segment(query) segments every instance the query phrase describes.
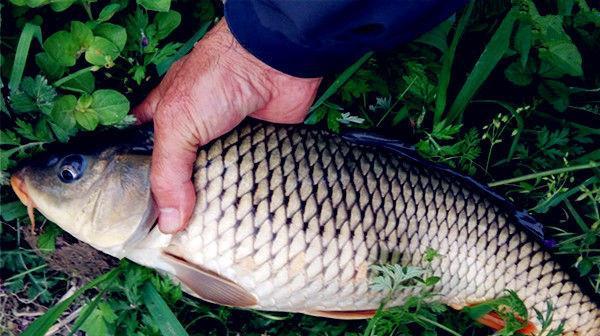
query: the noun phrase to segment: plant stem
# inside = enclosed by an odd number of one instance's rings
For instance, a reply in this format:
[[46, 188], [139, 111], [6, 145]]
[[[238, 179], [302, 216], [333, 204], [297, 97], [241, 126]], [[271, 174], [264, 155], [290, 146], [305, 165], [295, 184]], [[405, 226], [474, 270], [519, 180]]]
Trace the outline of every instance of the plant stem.
[[68, 81], [76, 78], [80, 76], [85, 73], [92, 71], [97, 67], [95, 66], [91, 66], [79, 70], [64, 77], [60, 79], [59, 79], [53, 83], [53, 86], [58, 87]]
[[5, 283], [7, 283], [17, 278], [24, 276], [28, 274], [44, 268], [47, 267], [47, 264], [43, 264], [27, 270], [18, 274], [16, 274], [10, 277], [5, 280]]
[[407, 92], [412, 86], [416, 80], [417, 79], [416, 75], [413, 79], [405, 89], [398, 97], [397, 99], [392, 106], [390, 106], [384, 114], [376, 125], [377, 128], [383, 121], [387, 116], [396, 106], [402, 99]]
[[599, 165], [595, 162], [591, 162], [586, 164], [569, 167], [555, 169], [537, 173], [529, 174], [518, 177], [502, 180], [490, 183], [489, 184], [490, 187], [494, 187], [509, 184], [542, 177], [568, 172], [570, 172], [587, 169], [597, 168]]
[[453, 335], [458, 336], [462, 336], [459, 333], [441, 324], [436, 321], [432, 320], [421, 315], [415, 315], [415, 319], [428, 323], [441, 329]]
[[83, 6], [89, 18], [89, 19], [93, 21], [94, 19], [91, 12], [91, 8], [89, 0], [83, 0], [82, 2], [82, 6]]

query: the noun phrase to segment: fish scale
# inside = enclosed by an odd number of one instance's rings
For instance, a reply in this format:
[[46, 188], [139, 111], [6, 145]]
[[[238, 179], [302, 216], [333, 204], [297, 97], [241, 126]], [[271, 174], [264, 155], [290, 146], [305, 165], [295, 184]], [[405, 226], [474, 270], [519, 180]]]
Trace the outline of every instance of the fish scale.
[[[530, 316], [535, 316], [534, 308], [545, 314], [548, 299], [554, 302], [554, 328], [564, 319], [567, 334], [576, 331], [581, 335], [600, 335], [600, 315], [597, 305], [591, 301], [539, 244], [522, 231], [511, 216], [479, 190], [465, 185], [455, 176], [438, 169], [415, 163], [391, 153], [347, 142], [341, 138], [321, 131], [252, 123], [242, 126], [200, 150], [193, 175], [198, 196], [196, 208], [187, 230], [173, 237], [171, 244], [186, 252], [188, 260], [219, 274], [240, 285], [257, 298], [256, 309], [293, 311], [309, 313], [319, 311], [346, 311], [376, 309], [387, 294], [370, 288], [370, 265], [393, 263], [431, 268], [440, 279], [434, 288], [443, 302], [458, 308], [502, 296], [508, 288], [515, 290], [527, 305]], [[434, 248], [441, 255], [429, 265], [423, 259], [428, 247]], [[400, 304], [414, 289], [398, 293], [391, 305]]]

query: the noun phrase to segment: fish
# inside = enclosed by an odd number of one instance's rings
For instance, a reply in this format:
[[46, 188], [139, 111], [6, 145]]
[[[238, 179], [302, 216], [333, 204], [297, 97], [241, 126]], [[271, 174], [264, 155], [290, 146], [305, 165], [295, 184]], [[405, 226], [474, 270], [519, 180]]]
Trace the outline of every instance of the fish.
[[[600, 336], [600, 313], [597, 294], [551, 253], [549, 241], [544, 238], [543, 226], [528, 214], [484, 185], [445, 166], [427, 161], [401, 142], [366, 132], [349, 132], [339, 135], [313, 128], [246, 121], [233, 130], [199, 149], [192, 176], [198, 199], [188, 227], [177, 234], [164, 234], [156, 227], [157, 211], [150, 188], [151, 135], [141, 150], [132, 145], [114, 144], [101, 149], [67, 148], [30, 162], [11, 176], [11, 185], [21, 201], [31, 209], [35, 208], [47, 218], [78, 239], [103, 252], [118, 258], [126, 258], [169, 275], [188, 293], [203, 300], [221, 305], [269, 311], [293, 312], [338, 319], [360, 319], [372, 317], [388, 293], [373, 287], [373, 265], [398, 265], [428, 268], [439, 278], [433, 289], [442, 303], [459, 310], [503, 296], [510, 289], [523, 299], [530, 317], [549, 312], [548, 301], [553, 304], [552, 329], [564, 322], [564, 335]], [[401, 305], [414, 291], [399, 290], [388, 302], [388, 306]], [[504, 326], [497, 316], [485, 315], [479, 321], [497, 330]], [[536, 334], [542, 329], [539, 321], [529, 321], [525, 334]], [[427, 263], [424, 257], [431, 248], [440, 256]]]

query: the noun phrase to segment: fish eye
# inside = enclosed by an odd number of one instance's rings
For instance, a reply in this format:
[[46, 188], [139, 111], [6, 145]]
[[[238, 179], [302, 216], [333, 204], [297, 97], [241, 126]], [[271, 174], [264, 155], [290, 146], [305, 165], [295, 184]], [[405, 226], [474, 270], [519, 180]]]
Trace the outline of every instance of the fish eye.
[[85, 158], [81, 155], [76, 154], [72, 154], [67, 156], [62, 159], [58, 172], [58, 178], [64, 183], [69, 183], [73, 182], [77, 180], [82, 176], [85, 169]]

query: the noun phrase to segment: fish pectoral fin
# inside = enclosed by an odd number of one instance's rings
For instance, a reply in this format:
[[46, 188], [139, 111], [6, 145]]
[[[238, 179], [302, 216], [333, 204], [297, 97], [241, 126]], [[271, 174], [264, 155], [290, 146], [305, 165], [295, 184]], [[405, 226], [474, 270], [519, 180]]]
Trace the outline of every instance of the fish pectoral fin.
[[216, 304], [237, 307], [251, 307], [257, 305], [257, 300], [255, 296], [234, 282], [219, 275], [209, 270], [204, 269], [198, 265], [190, 263], [185, 259], [168, 251], [163, 251], [163, 256], [175, 270], [175, 276], [199, 297], [204, 300]]
[[372, 318], [375, 314], [377, 310], [371, 310], [339, 311], [335, 311], [313, 310], [302, 312], [307, 315], [336, 319], [345, 320], [350, 320], [365, 319]]

